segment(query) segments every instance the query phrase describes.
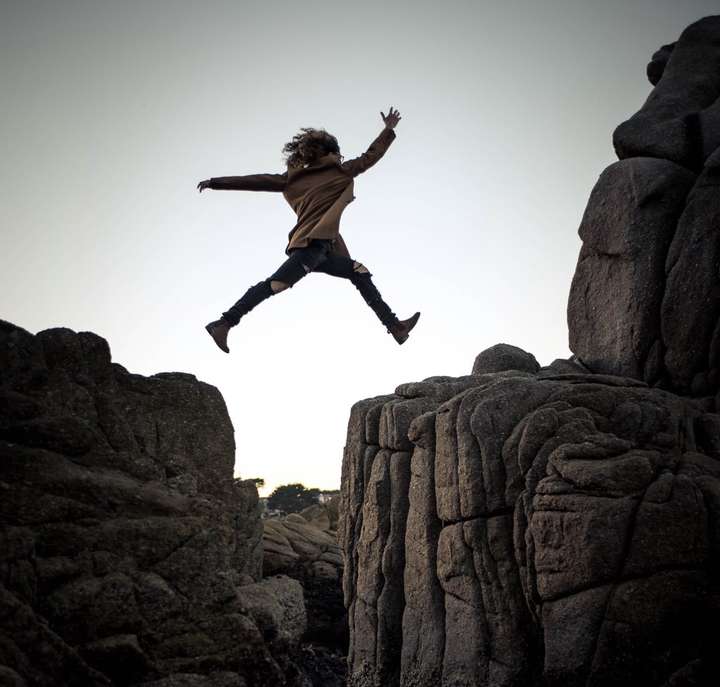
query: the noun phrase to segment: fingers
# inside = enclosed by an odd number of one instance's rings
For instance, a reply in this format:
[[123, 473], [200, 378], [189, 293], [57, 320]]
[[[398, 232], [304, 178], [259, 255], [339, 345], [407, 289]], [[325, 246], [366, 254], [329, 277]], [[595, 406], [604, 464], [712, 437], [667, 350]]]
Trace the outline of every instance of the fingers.
[[392, 106], [390, 106], [387, 116], [384, 112], [380, 112], [383, 122], [387, 123], [389, 121], [393, 121], [397, 122], [401, 119], [399, 111]]

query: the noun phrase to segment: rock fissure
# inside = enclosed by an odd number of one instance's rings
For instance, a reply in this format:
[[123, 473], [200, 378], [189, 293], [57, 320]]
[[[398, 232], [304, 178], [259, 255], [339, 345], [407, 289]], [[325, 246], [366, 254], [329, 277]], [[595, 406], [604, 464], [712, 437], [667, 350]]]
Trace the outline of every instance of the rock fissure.
[[[595, 640], [591, 648], [588, 673], [585, 682], [586, 687], [590, 687], [596, 662], [598, 658], [598, 647], [603, 628], [607, 620], [608, 610], [611, 606], [619, 585], [622, 580], [622, 574], [629, 556], [631, 544], [636, 528], [638, 513], [650, 487], [648, 486], [630, 513], [628, 527], [623, 541], [620, 547], [621, 552], [618, 558], [618, 568], [613, 576], [613, 580], [606, 598], [604, 606], [601, 612], [601, 620], [599, 626], [599, 630], [595, 636]], [[660, 473], [656, 473], [653, 483], [658, 479]]]
[[657, 575], [665, 573], [676, 572], [699, 573], [705, 571], [706, 566], [687, 566], [669, 565], [655, 568], [645, 573], [622, 576], [608, 580], [599, 580], [587, 586], [576, 588], [555, 596], [550, 596], [546, 597], [545, 601], [550, 602], [562, 601], [602, 587], [608, 587], [613, 581], [620, 585], [629, 582], [642, 581]]
[[514, 507], [508, 507], [486, 512], [481, 512], [475, 515], [446, 520], [439, 520], [443, 528], [444, 527], [460, 523], [471, 522], [478, 519], [490, 519], [510, 515], [512, 515], [514, 511]]

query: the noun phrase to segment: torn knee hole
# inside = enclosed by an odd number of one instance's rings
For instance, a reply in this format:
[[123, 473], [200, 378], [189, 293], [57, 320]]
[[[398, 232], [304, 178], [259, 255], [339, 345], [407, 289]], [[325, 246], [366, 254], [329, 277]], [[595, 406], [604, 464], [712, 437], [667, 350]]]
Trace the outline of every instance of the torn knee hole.
[[353, 267], [353, 271], [357, 273], [364, 274], [369, 273], [369, 271], [362, 263], [355, 261], [354, 260]]
[[288, 288], [290, 286], [286, 283], [281, 281], [272, 280], [270, 284], [273, 293], [278, 293]]

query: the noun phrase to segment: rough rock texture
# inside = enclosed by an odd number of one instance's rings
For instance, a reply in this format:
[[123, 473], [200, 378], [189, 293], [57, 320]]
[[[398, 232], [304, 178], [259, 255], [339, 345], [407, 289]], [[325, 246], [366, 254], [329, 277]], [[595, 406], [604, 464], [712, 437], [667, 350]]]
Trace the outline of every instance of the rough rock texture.
[[262, 530], [254, 484], [233, 479], [234, 449], [233, 431], [220, 392], [190, 375], [177, 373], [140, 377], [111, 362], [107, 342], [94, 334], [51, 329], [35, 336], [9, 323], [0, 321], [0, 683], [33, 686], [81, 685], [228, 686], [309, 685], [294, 660], [306, 622], [301, 585], [286, 577], [261, 580]]
[[307, 507], [299, 513], [304, 519], [312, 525], [335, 536], [337, 532], [337, 526], [339, 514], [339, 504], [340, 500], [339, 495], [334, 497], [326, 503], [318, 503]]
[[704, 18], [687, 28], [676, 43], [659, 49], [648, 66], [648, 77], [656, 86], [639, 112], [615, 129], [614, 141], [620, 160], [604, 171], [594, 188], [579, 230], [583, 243], [569, 299], [568, 316], [571, 350], [592, 371], [633, 377], [670, 390], [697, 397], [716, 395], [720, 388], [720, 210], [720, 16]]
[[718, 684], [720, 669], [720, 418], [720, 163], [718, 117], [720, 89], [720, 17], [707, 18], [688, 28], [678, 42], [655, 53], [647, 74], [656, 87], [642, 110], [616, 131], [615, 144], [621, 159], [600, 176], [579, 229], [583, 244], [567, 308], [573, 357], [539, 368], [531, 355], [502, 343], [478, 355], [470, 377], [438, 377], [399, 386], [394, 393], [360, 401], [352, 407], [344, 456], [339, 534], [345, 560], [343, 586], [350, 631], [348, 666], [350, 687], [671, 687]]
[[[298, 581], [303, 589], [307, 620], [300, 659], [303, 671], [316, 687], [344, 687], [346, 680], [346, 661], [348, 640], [347, 617], [343, 602], [342, 584], [343, 562], [336, 531], [329, 528], [337, 523], [337, 504], [332, 503], [307, 507], [299, 514], [291, 514], [284, 518], [275, 518], [264, 520], [263, 546], [264, 550], [263, 569], [265, 575], [283, 575]], [[322, 530], [318, 525], [328, 528]]]
[[335, 535], [319, 529], [299, 514], [291, 514], [284, 518], [264, 520], [263, 546], [264, 550], [263, 569], [265, 575], [283, 574], [295, 579], [304, 587], [308, 621], [305, 637], [307, 641], [344, 651], [347, 645], [346, 617], [343, 601], [341, 582], [343, 567], [342, 557]]
[[555, 374], [546, 371], [536, 374], [511, 372], [401, 386], [394, 395], [359, 402], [352, 410], [344, 466], [341, 536], [348, 563], [344, 583], [351, 638], [349, 662], [350, 685], [498, 686], [503, 685], [662, 685], [685, 670], [704, 675], [719, 646], [713, 629], [720, 621], [720, 417], [700, 403], [624, 378], [593, 374]]
[[480, 353], [475, 359], [472, 371], [473, 374], [479, 374], [504, 371], [509, 370], [516, 370], [532, 372], [537, 372], [540, 366], [534, 356], [519, 348], [508, 344], [498, 344]]
[[660, 315], [666, 290], [666, 261], [688, 193], [696, 180], [695, 175], [676, 164], [665, 160], [644, 157], [622, 160], [604, 170], [592, 193], [579, 230], [583, 242], [569, 299], [570, 347], [592, 371], [634, 377], [652, 384], [659, 380], [664, 371], [662, 356], [664, 348]]

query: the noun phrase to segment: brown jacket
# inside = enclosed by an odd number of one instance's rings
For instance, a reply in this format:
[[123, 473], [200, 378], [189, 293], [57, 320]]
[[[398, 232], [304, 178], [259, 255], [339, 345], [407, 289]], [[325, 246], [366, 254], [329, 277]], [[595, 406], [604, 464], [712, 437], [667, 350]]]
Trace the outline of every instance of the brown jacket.
[[280, 191], [297, 215], [297, 223], [290, 232], [286, 253], [292, 249], [306, 246], [314, 239], [333, 239], [333, 252], [349, 256], [347, 248], [339, 232], [339, 224], [343, 210], [353, 199], [354, 177], [365, 171], [379, 160], [385, 153], [395, 137], [394, 130], [385, 128], [371, 144], [366, 152], [357, 158], [342, 163], [335, 153], [324, 156], [308, 167], [289, 168], [284, 174], [260, 174], [230, 177], [211, 178], [209, 188], [220, 190]]

